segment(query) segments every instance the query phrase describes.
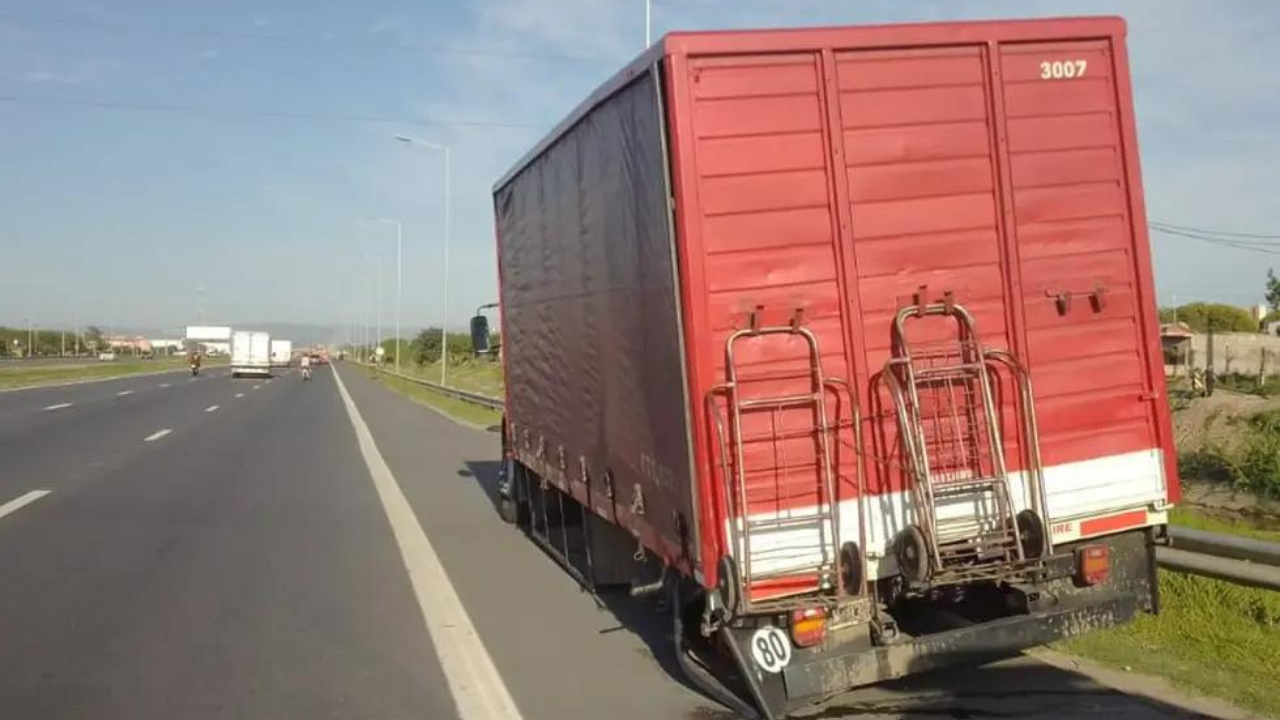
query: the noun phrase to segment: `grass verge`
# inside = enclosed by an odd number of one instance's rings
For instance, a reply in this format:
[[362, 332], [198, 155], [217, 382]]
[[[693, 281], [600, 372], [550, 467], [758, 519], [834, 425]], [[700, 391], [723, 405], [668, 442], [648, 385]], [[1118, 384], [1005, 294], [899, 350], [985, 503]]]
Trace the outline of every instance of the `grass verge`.
[[13, 368], [7, 367], [0, 368], [0, 388], [11, 389], [46, 386], [78, 381], [110, 378], [179, 369], [186, 366], [185, 358], [159, 359], [151, 361], [120, 361], [91, 364], [78, 364], [17, 367]]
[[390, 376], [372, 369], [363, 369], [362, 371], [371, 373], [377, 380], [387, 387], [405, 395], [415, 402], [430, 407], [458, 420], [474, 425], [486, 428], [499, 424], [501, 420], [501, 412], [471, 403], [459, 400], [413, 382]]
[[[459, 363], [450, 363], [447, 374], [447, 385], [454, 388], [499, 397], [503, 395], [504, 381], [501, 363], [484, 360], [469, 360]], [[440, 366], [438, 362], [422, 366], [412, 365], [405, 366], [402, 370], [404, 374], [417, 376], [439, 384], [440, 376]]]
[[[1146, 674], [1162, 676], [1187, 689], [1228, 700], [1252, 711], [1280, 718], [1280, 593], [1235, 585], [1217, 580], [1162, 570], [1158, 572], [1162, 607], [1159, 616], [1142, 616], [1129, 625], [1079, 637], [1058, 644], [1057, 649], [1088, 657], [1104, 664]], [[1218, 519], [1190, 510], [1177, 509], [1172, 513], [1171, 522], [1175, 525], [1248, 536], [1266, 540], [1280, 540], [1280, 532], [1258, 529], [1244, 522]]]

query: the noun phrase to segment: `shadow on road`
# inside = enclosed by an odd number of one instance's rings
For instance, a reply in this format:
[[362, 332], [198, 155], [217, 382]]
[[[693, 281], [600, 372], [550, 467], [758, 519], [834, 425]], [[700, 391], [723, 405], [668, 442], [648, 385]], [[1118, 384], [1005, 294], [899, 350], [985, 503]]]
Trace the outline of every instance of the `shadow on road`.
[[[878, 718], [897, 720], [1012, 718], [1041, 718], [1095, 720], [1101, 715], [1109, 720], [1211, 719], [1223, 717], [1195, 712], [1143, 695], [1128, 694], [1103, 685], [1083, 673], [1057, 668], [1021, 655], [998, 663], [977, 667], [959, 667], [925, 673], [854, 690], [792, 715], [798, 720], [837, 720], [843, 718]], [[697, 692], [680, 670], [675, 655], [670, 611], [652, 598], [631, 598], [624, 590], [600, 592], [598, 598], [604, 609], [617, 620], [618, 625], [600, 632], [629, 632], [644, 644], [647, 653], [668, 677]], [[474, 479], [496, 510], [499, 461], [469, 461], [457, 475]], [[728, 710], [701, 710], [691, 720], [729, 720], [738, 717]]]

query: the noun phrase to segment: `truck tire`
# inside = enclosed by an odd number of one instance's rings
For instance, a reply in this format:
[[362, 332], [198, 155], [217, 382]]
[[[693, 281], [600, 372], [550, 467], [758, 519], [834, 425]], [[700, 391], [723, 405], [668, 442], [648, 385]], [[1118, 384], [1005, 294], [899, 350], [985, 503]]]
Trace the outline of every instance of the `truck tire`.
[[499, 481], [496, 500], [498, 514], [504, 522], [514, 525], [523, 525], [527, 523], [529, 518], [529, 510], [527, 501], [528, 493], [526, 492], [527, 476], [521, 465], [510, 458], [503, 460], [502, 474]]
[[1015, 520], [1019, 533], [1024, 557], [1029, 560], [1040, 559], [1046, 552], [1046, 529], [1044, 521], [1038, 513], [1029, 509], [1025, 509], [1017, 513]]
[[928, 549], [923, 531], [915, 525], [910, 525], [900, 532], [894, 544], [895, 557], [902, 575], [906, 580], [912, 583], [922, 583], [928, 580], [930, 576], [930, 562]]

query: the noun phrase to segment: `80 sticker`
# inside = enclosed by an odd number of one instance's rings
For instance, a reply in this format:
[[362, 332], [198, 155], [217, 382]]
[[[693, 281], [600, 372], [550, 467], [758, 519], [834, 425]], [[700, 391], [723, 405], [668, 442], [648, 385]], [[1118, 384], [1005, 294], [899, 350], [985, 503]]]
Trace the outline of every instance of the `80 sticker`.
[[767, 673], [780, 673], [789, 663], [791, 658], [791, 643], [786, 634], [779, 628], [772, 626], [767, 626], [759, 629], [752, 635], [750, 644], [751, 654], [755, 664]]

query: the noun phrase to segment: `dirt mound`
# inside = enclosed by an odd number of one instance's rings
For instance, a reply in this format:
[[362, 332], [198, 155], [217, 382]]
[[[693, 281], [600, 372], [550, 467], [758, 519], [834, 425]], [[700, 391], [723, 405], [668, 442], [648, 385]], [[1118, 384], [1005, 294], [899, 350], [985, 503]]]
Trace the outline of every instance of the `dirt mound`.
[[1230, 447], [1239, 436], [1238, 422], [1253, 415], [1270, 410], [1280, 410], [1280, 396], [1270, 398], [1218, 389], [1212, 397], [1196, 397], [1174, 401], [1173, 421], [1176, 446], [1183, 452], [1199, 449], [1208, 444], [1224, 447]]

